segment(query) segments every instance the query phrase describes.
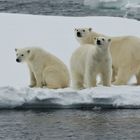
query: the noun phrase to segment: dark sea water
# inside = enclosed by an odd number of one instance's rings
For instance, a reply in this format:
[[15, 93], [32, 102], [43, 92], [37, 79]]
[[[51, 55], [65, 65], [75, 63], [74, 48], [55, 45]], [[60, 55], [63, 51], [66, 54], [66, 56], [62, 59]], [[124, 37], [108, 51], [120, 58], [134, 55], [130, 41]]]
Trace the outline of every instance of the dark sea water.
[[50, 110], [46, 111], [40, 110], [30, 110], [26, 111], [0, 111], [0, 140], [140, 140], [140, 111], [138, 110], [81, 110]]
[[[6, 110], [0, 111], [0, 140], [140, 140], [140, 110], [102, 110], [76, 110], [63, 109], [59, 110], [13, 110], [9, 111]], [[125, 8], [125, 4], [118, 7], [117, 5], [107, 7], [105, 4], [107, 3], [101, 3], [93, 5], [82, 0], [0, 0], [0, 12], [13, 13], [33, 14], [38, 15], [48, 15], [71, 16], [116, 16], [140, 19], [140, 13], [139, 8]]]
[[[0, 0], [0, 12], [17, 13], [31, 14], [42, 15], [50, 15], [69, 16], [115, 16], [133, 18], [140, 19], [140, 6], [139, 8], [140, 1], [138, 0], [129, 0], [130, 4], [129, 5], [128, 0], [115, 0], [118, 2], [106, 2], [109, 0]], [[97, 1], [101, 1], [100, 3]]]

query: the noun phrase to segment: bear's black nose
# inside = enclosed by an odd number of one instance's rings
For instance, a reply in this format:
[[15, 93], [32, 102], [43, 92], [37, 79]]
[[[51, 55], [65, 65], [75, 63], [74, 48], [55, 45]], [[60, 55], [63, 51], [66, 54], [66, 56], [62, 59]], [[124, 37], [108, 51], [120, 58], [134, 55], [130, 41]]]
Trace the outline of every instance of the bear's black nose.
[[82, 37], [81, 33], [79, 32], [77, 32], [77, 37]]
[[17, 57], [16, 62], [20, 62], [20, 61]]
[[99, 40], [97, 40], [97, 45], [101, 45], [101, 41]]

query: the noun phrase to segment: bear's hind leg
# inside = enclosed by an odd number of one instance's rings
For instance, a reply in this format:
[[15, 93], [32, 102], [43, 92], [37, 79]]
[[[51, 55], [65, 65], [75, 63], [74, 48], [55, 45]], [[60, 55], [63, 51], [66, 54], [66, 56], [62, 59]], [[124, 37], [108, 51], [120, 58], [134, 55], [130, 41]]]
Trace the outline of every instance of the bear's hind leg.
[[137, 85], [140, 85], [140, 73], [139, 71], [136, 75], [137, 83]]
[[[127, 67], [124, 68], [122, 67], [118, 69], [118, 74], [115, 82], [112, 83], [115, 85], [126, 85], [131, 77], [133, 73], [132, 72], [129, 67], [125, 68]], [[127, 71], [126, 72], [126, 70], [127, 70]]]
[[68, 87], [68, 83], [66, 81], [66, 76], [65, 78], [64, 73], [58, 70], [53, 67], [48, 67], [50, 68], [45, 69], [43, 73], [43, 77], [45, 85], [48, 87], [46, 88], [55, 89]]

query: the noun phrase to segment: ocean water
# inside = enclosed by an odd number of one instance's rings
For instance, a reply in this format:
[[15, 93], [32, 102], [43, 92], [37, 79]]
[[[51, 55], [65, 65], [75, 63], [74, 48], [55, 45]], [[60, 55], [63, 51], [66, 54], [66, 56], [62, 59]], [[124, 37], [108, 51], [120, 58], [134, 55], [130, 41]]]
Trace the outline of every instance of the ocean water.
[[[92, 110], [86, 110], [76, 109], [71, 110], [69, 109], [63, 109], [57, 110], [53, 109], [49, 110], [35, 110], [31, 109], [27, 110], [0, 110], [0, 140], [140, 140], [140, 110], [138, 109], [135, 110], [131, 109], [124, 110], [116, 109], [97, 109]], [[0, 0], [0, 12], [13, 13], [33, 14], [38, 15], [48, 15], [71, 16], [114, 16], [125, 17], [129, 18], [140, 19], [140, 4], [139, 0], [101, 0], [39, 0]]]
[[34, 110], [22, 111], [0, 111], [0, 140], [139, 140], [140, 136], [140, 110], [46, 110]]
[[50, 15], [69, 16], [115, 16], [131, 18], [140, 19], [140, 1], [138, 0], [0, 0], [0, 12], [17, 13], [31, 14], [42, 15]]

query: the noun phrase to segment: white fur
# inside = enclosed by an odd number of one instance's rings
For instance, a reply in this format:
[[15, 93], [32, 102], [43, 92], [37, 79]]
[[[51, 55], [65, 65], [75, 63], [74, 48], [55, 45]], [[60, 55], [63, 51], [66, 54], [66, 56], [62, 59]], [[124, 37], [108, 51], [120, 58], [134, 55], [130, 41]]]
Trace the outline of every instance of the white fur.
[[[115, 85], [122, 85], [126, 84], [133, 75], [136, 75], [137, 80], [137, 84], [140, 85], [140, 38], [132, 36], [122, 36], [118, 37], [111, 37], [112, 43], [111, 41], [110, 49], [112, 58], [113, 70], [112, 80]], [[95, 42], [91, 39], [94, 37], [105, 36], [105, 35], [97, 33], [93, 31], [89, 32], [88, 31], [86, 35], [82, 37], [77, 37], [76, 35], [76, 38], [79, 42], [81, 44], [95, 44]], [[88, 28], [80, 28], [80, 31]], [[76, 29], [75, 32], [77, 32]], [[77, 30], [79, 30], [78, 28]]]
[[97, 40], [101, 40], [102, 42], [102, 45], [91, 45], [89, 44], [81, 45], [72, 55], [70, 63], [71, 64], [71, 68], [72, 84], [73, 88], [77, 89], [81, 89], [87, 87], [95, 87], [96, 85], [96, 78], [98, 74], [100, 74], [103, 82], [104, 87], [105, 86], [110, 86], [112, 71], [111, 66], [112, 68], [112, 62], [110, 53], [109, 48], [110, 41], [106, 38], [105, 37], [103, 42], [102, 39], [102, 37], [98, 38], [97, 39]]
[[27, 48], [20, 49], [16, 49], [17, 61], [20, 62], [27, 62], [29, 68], [30, 76], [30, 87], [41, 87], [46, 86], [49, 88], [61, 88], [68, 87], [69, 85], [69, 75], [68, 70], [64, 63], [59, 59], [53, 55], [40, 48], [31, 47], [27, 47]]

